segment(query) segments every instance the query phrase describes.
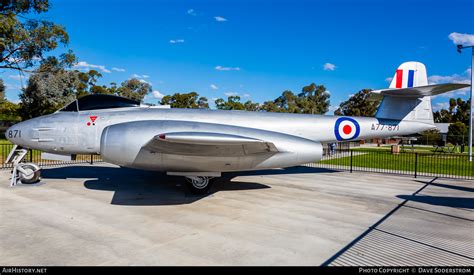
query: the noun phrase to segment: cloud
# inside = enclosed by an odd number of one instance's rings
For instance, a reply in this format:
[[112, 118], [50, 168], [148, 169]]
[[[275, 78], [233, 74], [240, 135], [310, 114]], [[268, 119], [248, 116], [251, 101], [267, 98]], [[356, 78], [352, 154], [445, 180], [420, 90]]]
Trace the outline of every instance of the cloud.
[[210, 88], [214, 90], [218, 90], [219, 89], [218, 86], [214, 85], [216, 84], [212, 84], [211, 83]]
[[246, 93], [242, 95], [244, 96], [242, 97], [246, 98], [250, 98], [252, 96], [250, 94]]
[[164, 94], [163, 94], [159, 91], [158, 90], [154, 90], [152, 93], [153, 97], [157, 99], [162, 99], [164, 96]]
[[134, 74], [133, 73], [132, 78], [139, 78], [140, 79], [145, 78], [149, 78], [150, 76], [149, 75], [145, 75], [144, 73], [144, 75]]
[[111, 73], [111, 71], [107, 69], [104, 65], [100, 65], [90, 64], [84, 61], [81, 61], [79, 62], [72, 67], [80, 69], [86, 69], [88, 70], [93, 69], [97, 69], [105, 73]]
[[336, 65], [330, 63], [326, 63], [323, 65], [323, 69], [326, 71], [334, 71], [336, 69]]
[[432, 106], [433, 111], [438, 111], [442, 109], [448, 109], [449, 107], [449, 103], [447, 102], [439, 102], [441, 103], [437, 103]]
[[459, 45], [470, 46], [474, 45], [474, 35], [472, 34], [465, 34], [454, 32], [450, 34], [449, 34], [448, 38], [453, 41], [454, 44]]
[[227, 97], [234, 96], [238, 96], [238, 93], [234, 92], [227, 92], [223, 94], [227, 96]]
[[114, 67], [113, 66], [111, 70], [119, 72], [125, 72], [126, 70], [122, 68]]
[[[428, 77], [428, 82], [431, 86], [431, 84], [452, 83], [471, 84], [470, 82], [471, 68], [467, 68], [463, 74], [456, 74], [444, 76], [440, 75], [433, 75]], [[446, 97], [450, 97], [456, 95], [466, 95], [470, 88], [471, 87], [467, 87], [467, 88], [462, 89], [443, 94], [440, 96]]]
[[229, 67], [217, 66], [216, 65], [215, 70], [222, 71], [239, 71], [242, 69], [239, 67]]
[[186, 13], [189, 15], [193, 16], [197, 16], [197, 14], [194, 9], [188, 9]]
[[222, 22], [229, 21], [227, 19], [221, 16], [217, 16], [213, 18], [218, 22]]
[[389, 83], [393, 80], [393, 77], [388, 77], [384, 80]]
[[186, 41], [183, 39], [177, 39], [175, 40], [169, 40], [169, 43], [174, 44], [183, 43]]
[[18, 74], [14, 74], [16, 75], [10, 75], [7, 77], [15, 80], [24, 80], [28, 79], [28, 76], [25, 75], [25, 76]]
[[152, 83], [143, 79], [139, 79], [138, 78], [139, 82], [146, 83], [150, 85], [152, 85]]

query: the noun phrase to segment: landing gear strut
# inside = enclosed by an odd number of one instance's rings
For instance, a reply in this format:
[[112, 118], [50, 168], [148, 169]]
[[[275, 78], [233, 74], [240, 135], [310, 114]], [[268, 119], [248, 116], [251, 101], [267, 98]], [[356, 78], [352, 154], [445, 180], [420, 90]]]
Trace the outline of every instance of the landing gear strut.
[[7, 158], [5, 163], [13, 163], [13, 169], [12, 174], [11, 181], [10, 185], [12, 186], [16, 185], [20, 183], [25, 184], [32, 184], [37, 182], [40, 180], [41, 172], [41, 168], [37, 165], [33, 163], [21, 163], [21, 162], [27, 154], [27, 150], [22, 148], [20, 150], [16, 144], [12, 149]]
[[186, 183], [186, 185], [192, 193], [197, 194], [207, 194], [212, 186], [213, 180], [212, 182], [212, 177], [200, 176], [187, 176], [185, 177]]

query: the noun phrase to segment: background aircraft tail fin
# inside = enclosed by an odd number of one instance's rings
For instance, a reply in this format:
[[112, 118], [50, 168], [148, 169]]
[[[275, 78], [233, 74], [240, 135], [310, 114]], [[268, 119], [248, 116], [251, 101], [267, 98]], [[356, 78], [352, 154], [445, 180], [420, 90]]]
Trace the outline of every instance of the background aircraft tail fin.
[[376, 114], [376, 118], [384, 119], [417, 121], [430, 124], [434, 124], [431, 102], [431, 96], [470, 86], [465, 84], [444, 84], [428, 85], [426, 68], [424, 64], [417, 62], [405, 62], [398, 67], [390, 84], [389, 89], [377, 90], [371, 92], [384, 96]]

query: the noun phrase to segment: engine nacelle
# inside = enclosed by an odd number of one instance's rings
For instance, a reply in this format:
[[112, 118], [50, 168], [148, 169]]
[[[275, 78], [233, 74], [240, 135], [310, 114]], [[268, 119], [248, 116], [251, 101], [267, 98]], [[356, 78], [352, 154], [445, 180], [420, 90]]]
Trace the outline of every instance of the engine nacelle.
[[[126, 167], [149, 170], [176, 172], [220, 172], [250, 170], [255, 170], [296, 166], [297, 165], [322, 160], [322, 147], [321, 143], [290, 135], [257, 129], [217, 124], [181, 121], [155, 121], [139, 121], [123, 123], [109, 126], [105, 128], [102, 134], [100, 147], [102, 157], [104, 161]], [[185, 155], [155, 152], [143, 147], [157, 135], [178, 132], [192, 132], [215, 133], [234, 135], [251, 138], [273, 143], [278, 152], [252, 154], [240, 156], [207, 156]]]

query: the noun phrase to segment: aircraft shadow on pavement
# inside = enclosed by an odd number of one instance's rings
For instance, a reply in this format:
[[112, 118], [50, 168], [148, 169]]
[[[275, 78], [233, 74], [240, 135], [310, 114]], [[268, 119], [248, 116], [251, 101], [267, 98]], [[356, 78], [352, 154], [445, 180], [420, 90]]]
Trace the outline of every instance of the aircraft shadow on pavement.
[[253, 190], [270, 188], [269, 186], [254, 182], [246, 182], [232, 181], [232, 179], [238, 176], [249, 175], [265, 175], [280, 174], [303, 173], [315, 173], [332, 172], [332, 170], [306, 167], [298, 167], [283, 169], [278, 169], [232, 173], [225, 173], [221, 178], [217, 178], [209, 194], [203, 195], [195, 195], [190, 193], [185, 185], [183, 177], [169, 176], [161, 173], [124, 168], [99, 166], [87, 166], [70, 166], [44, 169], [42, 173], [43, 179], [92, 178], [84, 182], [84, 186], [89, 189], [115, 192], [110, 204], [121, 205], [133, 205], [137, 206], [158, 205], [168, 205], [189, 204], [216, 193], [224, 191]]

